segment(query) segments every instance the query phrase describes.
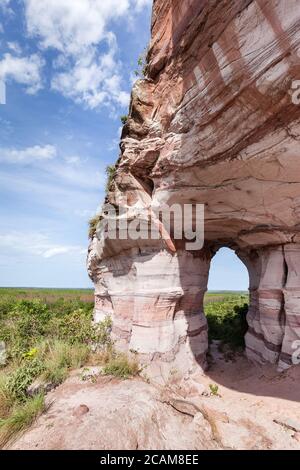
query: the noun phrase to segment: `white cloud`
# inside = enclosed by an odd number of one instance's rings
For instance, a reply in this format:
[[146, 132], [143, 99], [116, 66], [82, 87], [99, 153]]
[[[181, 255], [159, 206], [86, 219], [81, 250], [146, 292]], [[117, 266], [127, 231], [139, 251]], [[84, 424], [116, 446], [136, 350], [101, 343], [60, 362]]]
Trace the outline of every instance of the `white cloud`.
[[80, 165], [81, 161], [81, 158], [79, 156], [73, 155], [75, 156], [66, 156], [64, 157], [64, 161], [69, 165], [73, 165], [77, 166]]
[[114, 103], [124, 107], [129, 105], [129, 94], [122, 90], [122, 80], [120, 75], [115, 73], [118, 67], [113, 58], [111, 66], [104, 64], [108, 57], [106, 55], [93, 60], [89, 63], [80, 60], [70, 69], [61, 73], [57, 73], [52, 82], [52, 88], [67, 97], [72, 99], [76, 102], [84, 105], [91, 109], [95, 109], [102, 104], [107, 104]]
[[108, 148], [109, 151], [114, 151], [118, 148], [120, 141], [121, 136], [123, 128], [121, 125], [118, 129], [116, 134], [116, 138], [111, 140], [109, 145]]
[[53, 243], [45, 234], [37, 233], [13, 231], [5, 234], [0, 234], [0, 249], [2, 248], [12, 250], [12, 252], [19, 252], [30, 255], [42, 257], [47, 259], [55, 256], [68, 254], [75, 255], [82, 255], [86, 253], [85, 247], [77, 245], [64, 245]]
[[93, 214], [99, 202], [104, 195], [101, 190], [104, 186], [104, 175], [97, 177], [97, 175], [91, 171], [86, 172], [78, 171], [70, 174], [66, 170], [64, 174], [59, 173], [59, 166], [53, 171], [39, 171], [32, 174], [32, 171], [24, 173], [23, 169], [12, 175], [4, 170], [0, 170], [0, 186], [2, 191], [9, 195], [20, 198], [20, 200], [26, 201], [34, 207], [36, 206], [42, 209], [45, 214], [54, 212], [58, 216], [62, 215], [68, 218], [72, 214], [79, 210], [90, 210]]
[[21, 55], [22, 51], [20, 44], [17, 42], [8, 42], [7, 45], [8, 49], [9, 49], [13, 52], [18, 55]]
[[0, 8], [4, 10], [5, 11], [6, 11], [10, 3], [10, 0], [0, 0]]
[[77, 216], [86, 220], [88, 220], [95, 215], [96, 212], [97, 214], [97, 211], [88, 209], [75, 209], [74, 214]]
[[104, 184], [105, 178], [103, 174], [99, 172], [97, 167], [87, 165], [82, 162], [68, 162], [66, 165], [64, 157], [64, 161], [58, 160], [52, 161], [42, 167], [41, 170], [44, 173], [57, 183], [61, 184], [63, 186], [71, 186], [77, 188], [78, 192], [80, 189], [85, 191], [92, 190], [99, 190]]
[[11, 7], [11, 0], [0, 0], [0, 12], [1, 12], [8, 18], [12, 17], [14, 14], [14, 12], [12, 8]]
[[127, 19], [136, 11], [140, 11], [143, 7], [149, 4], [149, 0], [32, 0], [24, 0], [25, 5], [27, 28], [30, 35], [39, 39], [40, 47], [46, 49], [51, 48], [57, 51], [58, 55], [53, 64], [55, 71], [52, 83], [52, 88], [67, 97], [91, 109], [97, 108], [102, 105], [128, 106], [129, 96], [122, 86], [122, 73], [121, 66], [117, 58], [118, 48], [115, 36], [110, 29], [111, 23], [121, 18]]
[[35, 162], [40, 161], [45, 161], [53, 159], [57, 156], [57, 151], [55, 147], [51, 145], [47, 145], [43, 146], [35, 145], [37, 146], [29, 147], [24, 149], [6, 148], [0, 148], [0, 162], [15, 163], [13, 164], [19, 163], [26, 164]]
[[84, 248], [79, 246], [70, 246], [62, 245], [60, 246], [56, 246], [49, 248], [41, 254], [45, 258], [51, 258], [55, 256], [66, 254], [84, 254], [88, 251]]
[[130, 3], [129, 0], [74, 0], [24, 0], [26, 8], [27, 27], [30, 34], [39, 37], [43, 47], [57, 49], [65, 54], [77, 57], [81, 55], [84, 50], [90, 51], [90, 47], [98, 44], [105, 38], [107, 33], [106, 28], [108, 22], [122, 16], [128, 12]]
[[[63, 187], [71, 186], [77, 188], [77, 190], [98, 190], [104, 185], [105, 177], [103, 172], [100, 172], [98, 166], [92, 165], [86, 165], [88, 158], [82, 158], [75, 154], [66, 155], [60, 151], [53, 145], [47, 145], [41, 146], [37, 145], [32, 147], [22, 148], [0, 148], [0, 162], [17, 165], [20, 167], [19, 171], [24, 172], [26, 165], [30, 165], [30, 178], [36, 178], [30, 182], [32, 190], [37, 186], [39, 191], [41, 181], [45, 180], [41, 187], [42, 192], [47, 192], [47, 185], [51, 184], [49, 188], [53, 190], [53, 181], [57, 190], [56, 184], [60, 184]], [[18, 183], [17, 188], [22, 188], [26, 190], [28, 181], [23, 181], [22, 183]], [[17, 179], [17, 172], [14, 172], [14, 178]], [[1, 180], [1, 171], [0, 173], [0, 182]]]
[[134, 0], [134, 2], [135, 6], [138, 11], [143, 9], [144, 7], [148, 7], [152, 6], [153, 2], [153, 0]]
[[13, 57], [10, 53], [6, 53], [3, 58], [0, 62], [0, 79], [5, 80], [12, 79], [21, 84], [25, 85], [27, 93], [33, 94], [40, 90], [42, 87], [41, 70], [44, 64], [44, 62], [36, 53], [28, 57]]

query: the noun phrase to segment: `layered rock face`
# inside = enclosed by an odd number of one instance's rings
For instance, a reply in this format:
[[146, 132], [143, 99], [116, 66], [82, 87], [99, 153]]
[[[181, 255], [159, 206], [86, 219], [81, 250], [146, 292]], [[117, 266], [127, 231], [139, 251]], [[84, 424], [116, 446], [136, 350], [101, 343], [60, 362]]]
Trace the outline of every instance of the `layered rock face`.
[[185, 241], [174, 239], [172, 226], [168, 237], [163, 223], [158, 222], [160, 239], [112, 239], [104, 236], [101, 226], [90, 245], [87, 268], [96, 288], [95, 320], [99, 321], [108, 314], [113, 317], [113, 334], [120, 348], [137, 351], [143, 361], [156, 365], [159, 370], [176, 368], [186, 375], [205, 367], [208, 344], [207, 325], [203, 312], [203, 297], [206, 290], [211, 259], [220, 247], [233, 248], [249, 270], [251, 303], [248, 316], [249, 330], [246, 337], [246, 348], [249, 358], [262, 362], [269, 361], [283, 368], [290, 367], [300, 333], [300, 108], [297, 98], [296, 81], [300, 79], [300, 9], [299, 0], [156, 0], [153, 7], [152, 36], [148, 57], [147, 76], [133, 87], [129, 117], [122, 134], [121, 154], [107, 200], [120, 210], [127, 200], [130, 220], [150, 220], [153, 216], [152, 208], [166, 205], [205, 204], [205, 241], [202, 249], [188, 251]]

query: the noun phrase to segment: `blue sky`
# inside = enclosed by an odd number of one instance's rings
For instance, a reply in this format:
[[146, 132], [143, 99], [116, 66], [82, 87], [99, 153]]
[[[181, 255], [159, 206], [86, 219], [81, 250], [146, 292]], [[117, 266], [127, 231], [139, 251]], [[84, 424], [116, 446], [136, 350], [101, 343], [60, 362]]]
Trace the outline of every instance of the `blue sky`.
[[[148, 44], [150, 31], [151, 0], [0, 0], [0, 78], [6, 85], [6, 104], [0, 105], [0, 286], [91, 287], [85, 267], [87, 241], [87, 221], [96, 211], [103, 199], [105, 180], [105, 167], [117, 159], [120, 128], [120, 116], [127, 113], [129, 97], [138, 58]], [[210, 278], [210, 289], [242, 289], [247, 287], [247, 276], [241, 264], [233, 254], [225, 250], [215, 259]]]

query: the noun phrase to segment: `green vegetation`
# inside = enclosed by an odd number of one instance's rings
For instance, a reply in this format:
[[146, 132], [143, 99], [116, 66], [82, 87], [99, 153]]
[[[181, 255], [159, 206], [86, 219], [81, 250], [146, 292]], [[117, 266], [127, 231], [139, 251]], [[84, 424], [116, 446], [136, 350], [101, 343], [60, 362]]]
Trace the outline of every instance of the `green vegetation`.
[[122, 115], [120, 118], [121, 121], [124, 126], [127, 122], [128, 120], [128, 115]]
[[145, 78], [147, 74], [147, 60], [148, 48], [145, 48], [143, 52], [139, 57], [137, 63], [138, 67], [135, 71], [134, 74], [135, 72], [136, 77], [143, 78]]
[[45, 344], [47, 353], [44, 357], [43, 370], [41, 377], [42, 381], [47, 383], [48, 382], [54, 385], [58, 385], [66, 379], [69, 369], [78, 369], [85, 365], [89, 357], [90, 350], [87, 344], [81, 344], [77, 341], [72, 344], [68, 344], [66, 341], [56, 340], [51, 343]]
[[[43, 384], [58, 385], [66, 379], [70, 370], [81, 368], [87, 365], [102, 365], [103, 373], [122, 379], [127, 379], [142, 373], [134, 350], [128, 355], [117, 353], [110, 338], [111, 324], [110, 318], [97, 325], [92, 323], [93, 301], [93, 290], [25, 289], [13, 289], [1, 288], [0, 293], [0, 341], [4, 342], [6, 347], [6, 361], [0, 368], [0, 448], [33, 422], [45, 408]], [[247, 328], [246, 319], [248, 297], [245, 293], [211, 292], [205, 296], [205, 311], [209, 326], [209, 340], [217, 339], [235, 349], [243, 347], [245, 333]], [[218, 386], [210, 385], [211, 395], [218, 395]], [[98, 379], [93, 377], [94, 382]]]
[[[111, 322], [109, 318], [100, 324], [95, 325], [92, 321], [93, 302], [83, 301], [78, 299], [80, 292], [73, 291], [73, 299], [70, 295], [67, 301], [59, 298], [61, 292], [51, 293], [49, 302], [45, 302], [40, 299], [31, 299], [32, 291], [24, 290], [24, 300], [20, 299], [19, 295], [15, 298], [16, 290], [1, 289], [0, 294], [0, 341], [5, 342], [6, 352], [6, 363], [1, 365], [0, 376], [0, 446], [5, 445], [15, 434], [24, 430], [44, 410], [43, 384], [49, 383], [53, 386], [59, 385], [67, 376], [70, 370], [79, 368], [86, 364], [96, 345], [101, 349], [112, 348], [110, 337]], [[41, 385], [34, 396], [29, 396], [29, 387], [36, 382]], [[30, 300], [27, 300], [30, 292]]]
[[28, 427], [34, 422], [37, 417], [45, 411], [46, 407], [43, 394], [40, 394], [28, 399], [23, 403], [15, 403], [10, 410], [10, 413], [4, 418], [0, 418], [0, 446], [1, 448], [17, 435]]
[[107, 361], [104, 367], [103, 371], [105, 375], [111, 375], [119, 378], [126, 379], [130, 377], [137, 376], [141, 371], [140, 367], [138, 363], [137, 359], [130, 359], [127, 355], [113, 352]]
[[219, 388], [218, 385], [214, 384], [209, 384], [209, 388], [210, 388], [211, 395], [216, 396], [220, 395], [218, 393]]
[[14, 369], [7, 375], [5, 384], [4, 386], [14, 401], [22, 402], [26, 401], [26, 394], [27, 388], [31, 385], [35, 378], [41, 374], [44, 368], [44, 366], [40, 358], [36, 358], [32, 360], [30, 359], [23, 360], [16, 364], [16, 368]]
[[[210, 293], [206, 298], [205, 305], [205, 314], [207, 318], [208, 324], [209, 340], [220, 340], [223, 344], [227, 344], [233, 349], [244, 349], [244, 338], [248, 327], [246, 319], [248, 308], [248, 295], [241, 293], [220, 293], [214, 294]], [[216, 297], [212, 300], [212, 296]]]
[[0, 287], [0, 303], [2, 310], [4, 307], [4, 302], [8, 308], [11, 303], [11, 305], [17, 300], [40, 300], [45, 303], [49, 303], [56, 302], [57, 300], [64, 301], [73, 300], [79, 301], [93, 303], [94, 297], [94, 293], [93, 289], [62, 289], [40, 288], [8, 288]]
[[[105, 188], [107, 194], [110, 190], [117, 170], [116, 165], [108, 165], [105, 170], [107, 178]], [[89, 237], [91, 240], [95, 236], [99, 222], [104, 218], [101, 214], [96, 214], [96, 215], [92, 217], [89, 221]], [[124, 125], [127, 121], [127, 116], [122, 116], [121, 119]]]
[[116, 166], [114, 165], [108, 165], [106, 168], [107, 181], [106, 184], [106, 191], [107, 193], [110, 191], [111, 185], [113, 181], [113, 179], [116, 173]]
[[102, 216], [100, 215], [96, 215], [90, 219], [89, 222], [89, 239], [93, 239], [96, 233], [98, 225], [102, 218]]
[[[57, 386], [65, 380], [72, 369], [78, 369], [88, 365], [103, 365], [103, 373], [123, 379], [138, 375], [140, 370], [136, 357], [132, 354], [128, 356], [116, 352], [110, 338], [111, 322], [109, 318], [98, 324], [92, 323], [93, 303], [92, 291], [72, 290], [7, 289], [3, 288], [0, 292], [0, 341], [4, 341], [6, 348], [6, 362], [0, 366], [0, 444], [1, 448], [32, 424], [37, 417], [45, 410], [44, 392], [46, 385]], [[64, 291], [67, 301], [61, 297]], [[81, 295], [84, 300], [80, 300]]]

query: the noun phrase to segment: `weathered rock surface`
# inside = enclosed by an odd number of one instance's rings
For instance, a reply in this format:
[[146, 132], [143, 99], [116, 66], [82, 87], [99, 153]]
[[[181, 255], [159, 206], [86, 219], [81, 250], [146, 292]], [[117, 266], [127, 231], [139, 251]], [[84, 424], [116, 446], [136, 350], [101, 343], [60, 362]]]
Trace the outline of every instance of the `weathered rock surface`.
[[[74, 377], [63, 384], [55, 391], [48, 395], [48, 400], [51, 405], [49, 411], [44, 415], [40, 417], [36, 425], [15, 443], [11, 448], [18, 449], [36, 449], [61, 450], [65, 449], [106, 450], [114, 449], [125, 450], [150, 449], [211, 449], [218, 448], [218, 444], [214, 441], [209, 423], [202, 416], [195, 420], [186, 414], [178, 412], [170, 405], [164, 403], [159, 390], [141, 381], [132, 381], [120, 382], [116, 380], [110, 382], [104, 379], [100, 379], [94, 384], [81, 381]], [[82, 402], [89, 411], [84, 413]]]
[[[212, 366], [209, 375], [202, 377], [202, 388], [208, 389], [211, 383], [219, 385], [219, 396], [203, 395], [200, 386], [199, 393], [186, 394], [177, 383], [168, 383], [164, 386], [156, 386], [144, 382], [140, 379], [121, 381], [108, 377], [98, 376], [97, 381], [89, 382], [82, 380], [82, 372], [76, 372], [64, 383], [47, 395], [47, 402], [50, 406], [46, 413], [39, 417], [36, 423], [13, 443], [9, 445], [9, 449], [61, 450], [68, 449], [119, 450], [154, 449], [170, 450], [175, 449], [195, 450], [208, 449], [300, 449], [300, 444], [295, 429], [300, 421], [299, 398], [299, 368], [293, 368], [278, 377], [273, 366], [253, 366], [244, 358], [238, 357], [236, 362], [227, 362], [220, 358]], [[277, 416], [285, 425], [274, 423]]]
[[137, 350], [144, 361], [152, 363], [158, 374], [171, 367], [179, 369], [183, 375], [206, 367], [207, 326], [203, 311], [203, 296], [206, 290], [211, 258], [221, 246], [233, 248], [249, 270], [251, 303], [248, 317], [249, 329], [246, 339], [248, 357], [256, 361], [276, 363], [282, 370], [290, 366], [300, 332], [300, 167], [299, 163], [300, 119], [300, 105], [294, 104], [291, 94], [294, 81], [300, 79], [300, 10], [298, 0], [185, 0], [155, 0], [153, 9], [152, 32], [146, 79], [138, 81], [133, 88], [129, 117], [122, 134], [120, 160], [106, 201], [120, 208], [128, 201], [131, 219], [139, 219], [142, 209], [152, 218], [152, 209], [167, 204], [201, 203], [205, 205], [205, 245], [200, 251], [188, 251], [184, 242], [172, 238], [172, 227], [169, 240], [161, 223], [159, 240], [112, 240], [95, 236], [90, 245], [87, 268], [96, 288], [95, 318], [100, 321], [106, 314], [113, 317], [113, 332], [120, 348]]

